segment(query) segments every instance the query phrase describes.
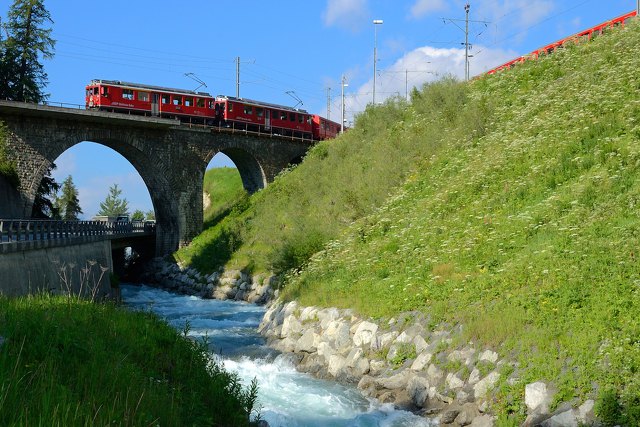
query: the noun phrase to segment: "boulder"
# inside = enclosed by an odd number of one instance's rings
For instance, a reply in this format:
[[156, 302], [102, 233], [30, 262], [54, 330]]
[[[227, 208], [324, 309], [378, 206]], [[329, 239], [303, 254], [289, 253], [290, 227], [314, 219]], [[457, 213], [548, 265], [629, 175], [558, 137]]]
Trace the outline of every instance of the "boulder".
[[474, 387], [474, 395], [476, 399], [481, 399], [485, 397], [488, 392], [494, 387], [500, 377], [500, 373], [494, 371], [489, 373], [486, 377], [479, 381]]
[[427, 406], [428, 402], [429, 394], [429, 388], [430, 386], [428, 381], [426, 378], [419, 376], [412, 376], [409, 381], [407, 385], [407, 391], [411, 400], [415, 406], [419, 408], [423, 408]]
[[554, 394], [549, 390], [544, 382], [536, 382], [525, 385], [525, 403], [530, 412], [544, 413], [548, 413], [551, 402]]
[[359, 324], [354, 333], [353, 340], [354, 345], [359, 346], [365, 346], [370, 345], [375, 338], [378, 328], [376, 324], [366, 321], [364, 321]]

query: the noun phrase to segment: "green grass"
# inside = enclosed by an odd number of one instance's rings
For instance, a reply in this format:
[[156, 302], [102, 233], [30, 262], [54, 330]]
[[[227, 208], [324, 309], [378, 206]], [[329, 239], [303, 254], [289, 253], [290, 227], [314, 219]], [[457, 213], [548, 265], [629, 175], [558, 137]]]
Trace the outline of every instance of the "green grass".
[[255, 390], [242, 388], [237, 378], [209, 360], [205, 347], [180, 335], [165, 322], [150, 313], [132, 312], [107, 304], [96, 304], [71, 298], [40, 295], [14, 299], [0, 298], [0, 334], [5, 340], [0, 346], [0, 426], [30, 425], [55, 426], [107, 425], [228, 426], [248, 425], [248, 416], [255, 398]]
[[479, 347], [490, 347], [519, 364], [516, 384], [505, 382], [512, 369], [505, 366], [494, 409], [506, 424], [523, 416], [523, 385], [538, 380], [551, 381], [558, 387], [556, 402], [597, 398], [597, 413], [606, 424], [639, 425], [640, 421], [640, 272], [638, 265], [640, 241], [640, 67], [640, 28], [636, 22], [589, 43], [567, 47], [548, 57], [521, 65], [510, 71], [464, 84], [446, 79], [413, 92], [411, 104], [396, 99], [358, 115], [355, 127], [337, 140], [316, 145], [301, 165], [281, 175], [270, 187], [252, 197], [246, 206], [225, 218], [225, 233], [209, 229], [193, 243], [196, 258], [222, 242], [218, 236], [234, 236], [221, 265], [201, 257], [199, 267], [212, 270], [222, 265], [284, 273], [282, 294], [285, 299], [297, 299], [302, 305], [348, 307], [373, 318], [387, 318], [412, 309], [427, 313], [430, 326], [462, 324], [463, 336], [456, 342], [475, 341]]
[[7, 159], [6, 150], [6, 145], [7, 131], [6, 127], [4, 123], [0, 121], [0, 177], [4, 178], [9, 184], [15, 188], [17, 188], [19, 184], [19, 178], [14, 163]]
[[246, 192], [243, 188], [241, 179], [237, 169], [228, 167], [213, 168], [206, 171], [204, 180], [203, 189], [205, 193], [209, 195], [210, 205], [204, 212], [204, 227], [205, 229], [215, 225], [224, 217], [229, 214], [234, 205], [246, 197]]

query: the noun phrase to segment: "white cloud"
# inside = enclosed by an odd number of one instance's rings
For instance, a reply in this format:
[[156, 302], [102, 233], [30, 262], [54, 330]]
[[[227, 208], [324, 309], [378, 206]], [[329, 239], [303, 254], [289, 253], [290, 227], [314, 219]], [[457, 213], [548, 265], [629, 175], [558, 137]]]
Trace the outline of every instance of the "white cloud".
[[[403, 97], [415, 87], [420, 87], [424, 84], [438, 79], [446, 75], [452, 75], [462, 80], [464, 76], [465, 52], [463, 48], [456, 48], [444, 49], [425, 46], [409, 52], [399, 59], [389, 68], [380, 72], [377, 78], [376, 91], [376, 101], [381, 102], [390, 97], [397, 96]], [[470, 60], [470, 75], [475, 76], [518, 56], [517, 52], [498, 49], [493, 49], [480, 46], [474, 46], [475, 57]], [[346, 94], [345, 105], [347, 120], [351, 121], [354, 115], [363, 110], [372, 100], [373, 79], [372, 78], [353, 92]]]
[[359, 22], [362, 22], [367, 16], [367, 0], [328, 0], [326, 9], [323, 15], [325, 25], [330, 26], [335, 25], [351, 29], [357, 28], [360, 26]]
[[59, 184], [70, 175], [72, 175], [76, 172], [77, 168], [76, 155], [74, 152], [68, 150], [63, 153], [55, 160], [56, 168], [52, 172], [52, 176]]
[[412, 18], [417, 19], [430, 13], [438, 11], [446, 10], [447, 6], [444, 0], [417, 0], [411, 8], [410, 13]]
[[475, 3], [471, 8], [471, 19], [480, 20], [488, 20], [497, 31], [497, 38], [513, 35], [520, 39], [524, 38], [529, 29], [549, 17], [556, 7], [558, 1], [554, 0], [482, 0], [476, 7]]

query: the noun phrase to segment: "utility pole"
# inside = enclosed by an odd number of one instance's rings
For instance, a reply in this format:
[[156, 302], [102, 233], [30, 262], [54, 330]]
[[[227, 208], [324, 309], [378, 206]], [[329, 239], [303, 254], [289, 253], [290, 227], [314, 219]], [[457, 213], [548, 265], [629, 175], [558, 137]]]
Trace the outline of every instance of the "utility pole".
[[327, 90], [327, 117], [325, 117], [329, 120], [330, 119], [331, 107], [331, 87], [328, 87]]
[[466, 18], [465, 19], [465, 80], [468, 81], [469, 79], [469, 43], [468, 39], [469, 31], [469, 17], [470, 5], [468, 1], [465, 7]]
[[240, 57], [238, 56], [235, 61], [236, 63], [236, 98], [240, 98]]
[[465, 6], [465, 28], [463, 28], [456, 23], [463, 20], [447, 18], [443, 18], [444, 22], [448, 21], [452, 23], [457, 27], [462, 30], [465, 34], [465, 42], [463, 43], [465, 47], [465, 80], [468, 81], [469, 80], [470, 70], [469, 58], [473, 57], [468, 53], [472, 46], [469, 42], [469, 23], [481, 23], [486, 25], [490, 22], [485, 21], [481, 21], [469, 20], [470, 5], [468, 0]]
[[383, 20], [373, 20], [374, 30], [374, 50], [373, 73], [373, 91], [372, 102], [375, 107], [376, 100], [375, 102], [376, 87], [376, 78], [377, 56], [377, 26], [383, 24]]
[[346, 83], [346, 79], [345, 75], [342, 76], [341, 85], [341, 129], [340, 134], [344, 133], [345, 111], [345, 107], [344, 88], [349, 85]]

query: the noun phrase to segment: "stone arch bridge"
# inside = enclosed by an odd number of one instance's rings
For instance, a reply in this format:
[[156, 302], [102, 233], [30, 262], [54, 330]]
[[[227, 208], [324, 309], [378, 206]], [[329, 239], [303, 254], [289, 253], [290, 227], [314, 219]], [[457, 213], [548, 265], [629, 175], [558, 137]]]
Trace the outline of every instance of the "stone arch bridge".
[[64, 151], [81, 142], [88, 141], [104, 145], [118, 152], [130, 162], [138, 172], [148, 188], [156, 215], [156, 255], [165, 255], [188, 243], [201, 231], [203, 222], [203, 182], [206, 166], [216, 154], [222, 152], [234, 162], [240, 174], [245, 189], [251, 193], [263, 188], [281, 171], [289, 165], [299, 163], [310, 146], [308, 142], [264, 135], [259, 136], [240, 133], [220, 132], [216, 129], [194, 128], [178, 124], [175, 120], [5, 101], [0, 101], [0, 121], [4, 122], [8, 131], [7, 155], [16, 162], [20, 184], [17, 192], [0, 177], [0, 217], [29, 218], [36, 191], [47, 169]]

